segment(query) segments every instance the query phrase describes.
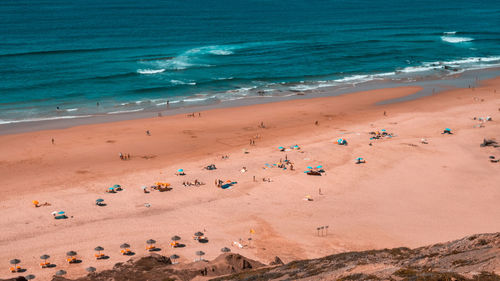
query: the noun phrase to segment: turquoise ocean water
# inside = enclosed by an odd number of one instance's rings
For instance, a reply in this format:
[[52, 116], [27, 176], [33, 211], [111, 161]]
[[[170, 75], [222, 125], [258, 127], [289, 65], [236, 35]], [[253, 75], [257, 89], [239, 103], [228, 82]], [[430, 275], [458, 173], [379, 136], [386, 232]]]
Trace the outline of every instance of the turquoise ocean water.
[[1, 0], [0, 6], [0, 124], [28, 121], [83, 117], [91, 115], [153, 110], [165, 107], [167, 100], [172, 107], [221, 102], [263, 95], [276, 95], [381, 80], [411, 81], [424, 77], [439, 78], [467, 70], [500, 66], [500, 1], [371, 0], [295, 0], [281, 1], [267, 0], [197, 1], [151, 0], [147, 1], [117, 0], [88, 0], [84, 1], [52, 0]]

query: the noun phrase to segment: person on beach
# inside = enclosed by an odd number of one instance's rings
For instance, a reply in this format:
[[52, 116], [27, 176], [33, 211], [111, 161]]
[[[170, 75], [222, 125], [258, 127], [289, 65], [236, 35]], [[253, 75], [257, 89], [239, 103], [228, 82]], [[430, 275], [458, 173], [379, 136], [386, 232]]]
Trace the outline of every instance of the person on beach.
[[55, 142], [54, 137], [53, 139], [52, 137], [51, 142], [54, 146]]
[[149, 137], [151, 135], [149, 130], [147, 130], [146, 133]]
[[124, 160], [124, 157], [122, 153], [120, 151], [119, 156], [121, 160]]

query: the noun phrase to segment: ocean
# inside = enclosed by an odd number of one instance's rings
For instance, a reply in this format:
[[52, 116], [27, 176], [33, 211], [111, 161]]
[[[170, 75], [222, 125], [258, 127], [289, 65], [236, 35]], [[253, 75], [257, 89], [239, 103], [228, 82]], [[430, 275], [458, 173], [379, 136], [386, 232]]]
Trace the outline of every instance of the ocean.
[[66, 119], [131, 112], [163, 110], [168, 106], [172, 108], [217, 103], [233, 100], [314, 91], [321, 88], [360, 84], [376, 80], [413, 81], [420, 79], [438, 79], [472, 69], [500, 67], [500, 1], [471, 0], [419, 1], [397, 0], [290, 0], [286, 1], [266, 0], [199, 1], [150, 0], [146, 1], [124, 0], [1, 0], [0, 8], [0, 124], [57, 119]]

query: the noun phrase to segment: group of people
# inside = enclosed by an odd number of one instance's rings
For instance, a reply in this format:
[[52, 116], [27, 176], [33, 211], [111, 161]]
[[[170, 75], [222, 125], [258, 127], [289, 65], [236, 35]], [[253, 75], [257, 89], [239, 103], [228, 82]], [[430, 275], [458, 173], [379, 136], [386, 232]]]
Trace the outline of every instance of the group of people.
[[185, 186], [198, 186], [205, 185], [205, 183], [201, 182], [196, 179], [195, 178], [194, 182], [184, 181], [182, 184]]
[[130, 154], [126, 153], [128, 154], [124, 154], [120, 152], [119, 155], [120, 159], [123, 160], [130, 160], [131, 157]]

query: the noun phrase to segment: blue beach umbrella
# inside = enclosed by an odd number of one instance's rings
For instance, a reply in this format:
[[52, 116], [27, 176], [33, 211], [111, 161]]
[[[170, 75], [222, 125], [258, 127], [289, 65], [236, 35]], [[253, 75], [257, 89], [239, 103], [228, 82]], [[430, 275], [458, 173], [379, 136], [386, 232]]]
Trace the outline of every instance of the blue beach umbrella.
[[343, 142], [343, 139], [341, 138], [336, 141], [340, 144], [344, 143]]
[[387, 130], [385, 129], [380, 130], [383, 132], [384, 132]]
[[321, 165], [316, 167], [318, 168], [319, 169], [320, 169], [324, 166]]
[[364, 159], [360, 157], [356, 159], [356, 160], [360, 161]]
[[103, 202], [104, 202], [104, 199], [98, 198], [100, 199], [96, 199], [96, 202], [100, 202], [98, 203]]
[[112, 187], [115, 188], [120, 188], [121, 186], [117, 184], [116, 184]]
[[181, 169], [178, 169], [178, 172], [183, 172], [185, 170]]
[[306, 167], [309, 169], [313, 169], [314, 168], [310, 166]]
[[60, 211], [56, 214], [60, 215], [64, 215], [66, 213], [64, 211]]
[[283, 150], [285, 148], [281, 146], [279, 147], [278, 148], [278, 149]]
[[451, 131], [451, 129], [449, 128], [445, 128], [445, 131]]
[[114, 190], [115, 188], [114, 187], [110, 187], [109, 190]]

